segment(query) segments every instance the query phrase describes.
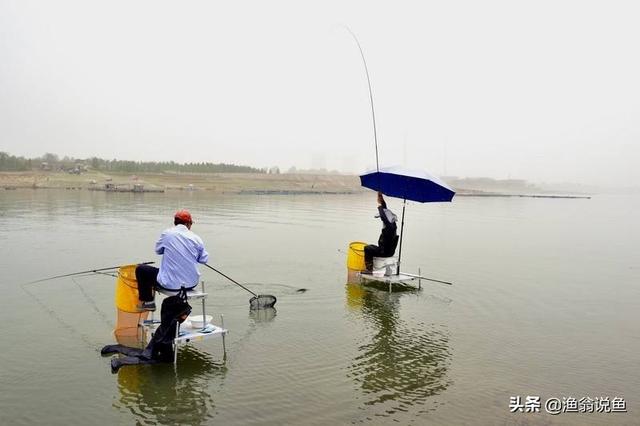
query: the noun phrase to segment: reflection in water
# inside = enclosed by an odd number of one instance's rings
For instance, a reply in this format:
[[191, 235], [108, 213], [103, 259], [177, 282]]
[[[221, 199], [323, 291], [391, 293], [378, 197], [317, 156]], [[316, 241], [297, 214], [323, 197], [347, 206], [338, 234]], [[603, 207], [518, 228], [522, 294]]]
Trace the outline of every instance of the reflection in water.
[[249, 317], [256, 323], [268, 323], [274, 320], [275, 316], [276, 316], [277, 312], [275, 308], [271, 307], [272, 308], [252, 309], [249, 312]]
[[359, 342], [358, 354], [349, 367], [349, 375], [361, 388], [365, 395], [364, 405], [381, 407], [383, 411], [376, 415], [391, 416], [395, 413], [408, 411], [408, 407], [426, 404], [427, 398], [440, 393], [448, 387], [450, 382], [446, 375], [450, 356], [448, 331], [422, 323], [412, 324], [402, 321], [399, 314], [399, 301], [403, 294], [369, 289], [357, 284], [347, 284], [347, 305], [353, 311], [362, 312], [362, 318], [373, 333], [370, 337], [365, 337], [366, 342]]
[[136, 365], [123, 367], [118, 372], [118, 385], [121, 398], [113, 405], [117, 408], [127, 409], [136, 417], [136, 424], [183, 424], [198, 425], [208, 423], [213, 419], [215, 406], [209, 390], [212, 380], [223, 380], [227, 369], [223, 364], [212, 361], [208, 354], [199, 351], [191, 346], [186, 346], [179, 351], [177, 367], [172, 364]]

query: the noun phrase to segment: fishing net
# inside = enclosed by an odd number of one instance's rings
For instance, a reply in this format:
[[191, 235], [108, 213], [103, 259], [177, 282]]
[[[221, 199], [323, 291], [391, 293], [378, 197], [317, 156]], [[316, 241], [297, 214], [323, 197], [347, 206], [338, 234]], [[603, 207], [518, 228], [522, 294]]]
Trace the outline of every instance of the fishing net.
[[250, 298], [250, 309], [261, 309], [270, 308], [274, 306], [277, 300], [275, 296], [271, 295], [258, 295]]

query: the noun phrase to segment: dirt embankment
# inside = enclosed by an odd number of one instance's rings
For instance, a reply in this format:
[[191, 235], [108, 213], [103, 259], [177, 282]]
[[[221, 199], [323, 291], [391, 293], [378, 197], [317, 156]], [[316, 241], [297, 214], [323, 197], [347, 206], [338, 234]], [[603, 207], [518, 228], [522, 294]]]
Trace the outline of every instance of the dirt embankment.
[[275, 174], [227, 173], [204, 173], [200, 174], [182, 173], [165, 173], [132, 175], [119, 173], [109, 174], [92, 171], [76, 175], [63, 172], [33, 171], [31, 172], [0, 172], [0, 188], [10, 189], [25, 188], [44, 189], [48, 188], [63, 189], [103, 189], [108, 186], [123, 189], [132, 188], [137, 185], [150, 190], [204, 190], [225, 193], [357, 193], [364, 190], [360, 185], [358, 176], [344, 175]]

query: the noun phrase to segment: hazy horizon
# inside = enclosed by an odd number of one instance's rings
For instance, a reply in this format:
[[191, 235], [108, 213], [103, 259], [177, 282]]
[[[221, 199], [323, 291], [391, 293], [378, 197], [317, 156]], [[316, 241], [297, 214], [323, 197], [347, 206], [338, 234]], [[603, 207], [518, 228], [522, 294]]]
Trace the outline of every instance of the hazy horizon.
[[17, 156], [38, 157], [47, 152], [79, 158], [116, 158], [125, 160], [228, 163], [264, 167], [338, 170], [353, 175], [376, 166], [367, 81], [358, 48], [344, 26], [348, 25], [358, 36], [368, 63], [373, 90], [381, 165], [402, 164], [444, 176], [479, 177], [608, 186], [637, 186], [640, 131], [640, 59], [634, 54], [640, 30], [635, 22], [640, 6], [633, 2], [538, 2], [532, 5], [498, 1], [441, 3], [399, 2], [393, 4], [362, 2], [325, 2], [318, 4], [279, 1], [214, 4], [200, 0], [183, 4], [163, 2], [0, 1], [0, 150]]

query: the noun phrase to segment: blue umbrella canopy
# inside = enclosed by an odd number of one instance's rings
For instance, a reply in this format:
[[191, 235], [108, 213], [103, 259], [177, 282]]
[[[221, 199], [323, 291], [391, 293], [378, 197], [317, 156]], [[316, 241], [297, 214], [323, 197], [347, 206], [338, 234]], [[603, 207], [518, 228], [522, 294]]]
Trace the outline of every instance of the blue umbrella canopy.
[[398, 166], [380, 168], [378, 171], [368, 172], [360, 176], [361, 185], [370, 189], [381, 192], [385, 195], [406, 200], [414, 201], [423, 203], [428, 202], [450, 202], [456, 193], [446, 184], [438, 178], [425, 171], [413, 170]]

